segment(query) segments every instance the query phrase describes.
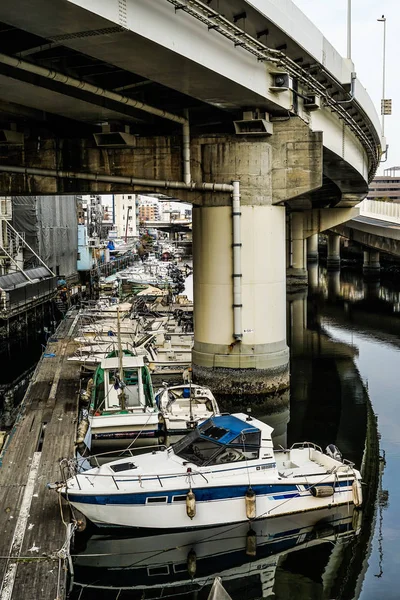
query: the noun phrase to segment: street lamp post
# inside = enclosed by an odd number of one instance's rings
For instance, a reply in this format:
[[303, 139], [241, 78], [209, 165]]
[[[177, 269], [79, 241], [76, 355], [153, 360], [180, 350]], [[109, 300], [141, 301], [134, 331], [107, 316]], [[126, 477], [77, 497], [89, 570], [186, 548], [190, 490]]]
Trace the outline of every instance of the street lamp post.
[[351, 0], [348, 0], [347, 11], [347, 58], [351, 60]]
[[386, 52], [386, 19], [383, 14], [382, 17], [376, 20], [379, 22], [383, 22], [384, 31], [383, 32], [383, 48], [382, 71], [382, 92], [381, 115], [381, 119], [382, 137], [384, 137], [384, 126], [385, 108], [384, 103], [385, 105], [385, 74]]

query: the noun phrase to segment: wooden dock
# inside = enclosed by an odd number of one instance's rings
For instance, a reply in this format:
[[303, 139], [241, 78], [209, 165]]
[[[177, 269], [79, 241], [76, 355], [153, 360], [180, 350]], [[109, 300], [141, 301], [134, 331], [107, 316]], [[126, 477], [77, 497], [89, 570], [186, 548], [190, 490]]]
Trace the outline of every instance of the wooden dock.
[[78, 403], [80, 364], [66, 359], [76, 351], [78, 344], [73, 340], [77, 323], [76, 312], [65, 318], [48, 344], [34, 374], [24, 399], [23, 407], [0, 455], [0, 600], [63, 600], [66, 594], [68, 537], [67, 525], [69, 518], [68, 506], [63, 505], [65, 525], [61, 517], [61, 509], [57, 493], [47, 488], [48, 482], [60, 481], [59, 459], [73, 455]]

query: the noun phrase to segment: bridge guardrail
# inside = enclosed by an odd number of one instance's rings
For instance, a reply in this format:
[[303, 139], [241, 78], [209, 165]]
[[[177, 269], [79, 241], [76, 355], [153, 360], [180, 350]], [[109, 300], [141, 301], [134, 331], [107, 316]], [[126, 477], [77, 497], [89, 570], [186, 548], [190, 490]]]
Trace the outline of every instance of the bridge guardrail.
[[400, 224], [400, 204], [387, 201], [371, 200], [366, 199], [359, 204], [360, 212], [360, 216], [364, 216], [381, 220], [398, 224]]

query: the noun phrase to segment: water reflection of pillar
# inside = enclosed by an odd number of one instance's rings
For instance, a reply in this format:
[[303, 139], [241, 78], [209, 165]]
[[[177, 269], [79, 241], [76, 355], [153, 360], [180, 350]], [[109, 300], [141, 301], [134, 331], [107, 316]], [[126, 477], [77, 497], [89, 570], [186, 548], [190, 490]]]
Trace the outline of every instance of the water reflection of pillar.
[[380, 297], [380, 280], [378, 275], [378, 279], [374, 278], [370, 279], [369, 278], [365, 281], [363, 286], [365, 299], [376, 299]]
[[282, 411], [270, 414], [266, 416], [262, 416], [261, 420], [265, 422], [269, 425], [274, 429], [272, 436], [274, 447], [278, 447], [281, 446], [285, 448], [287, 447], [287, 426], [289, 422], [290, 418], [290, 413], [289, 392], [287, 389], [285, 392], [287, 399], [286, 407]]
[[302, 424], [304, 420], [308, 405], [309, 391], [309, 384], [312, 380], [312, 363], [307, 355], [307, 342], [310, 332], [306, 329], [307, 325], [307, 296], [305, 292], [288, 296], [288, 326], [289, 334], [288, 338], [291, 352], [291, 414], [295, 416], [294, 422], [291, 422], [290, 429], [290, 436], [289, 444], [302, 438]]
[[304, 351], [304, 336], [307, 325], [307, 312], [306, 293], [299, 293], [297, 294], [288, 296], [289, 320], [290, 341], [291, 353], [300, 354]]
[[315, 290], [318, 288], [319, 282], [319, 273], [318, 264], [319, 263], [315, 262], [313, 263], [309, 263], [308, 266], [308, 282], [310, 290]]
[[333, 300], [339, 296], [340, 296], [340, 271], [331, 271], [327, 272], [327, 277], [328, 299]]
[[340, 269], [340, 236], [333, 233], [328, 233], [327, 264], [327, 269], [332, 271]]

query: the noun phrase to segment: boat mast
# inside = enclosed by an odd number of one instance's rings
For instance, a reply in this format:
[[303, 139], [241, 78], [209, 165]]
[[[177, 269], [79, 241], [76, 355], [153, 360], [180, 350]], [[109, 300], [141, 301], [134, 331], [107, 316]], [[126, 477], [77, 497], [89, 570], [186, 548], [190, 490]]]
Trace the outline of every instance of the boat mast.
[[117, 307], [117, 330], [118, 348], [119, 370], [119, 382], [121, 392], [119, 396], [122, 410], [126, 410], [126, 402], [124, 378], [123, 365], [123, 355], [121, 338], [120, 323], [120, 319], [119, 304]]
[[189, 391], [189, 401], [190, 419], [190, 423], [194, 423], [193, 413], [192, 406], [192, 381], [191, 370], [190, 372]]

